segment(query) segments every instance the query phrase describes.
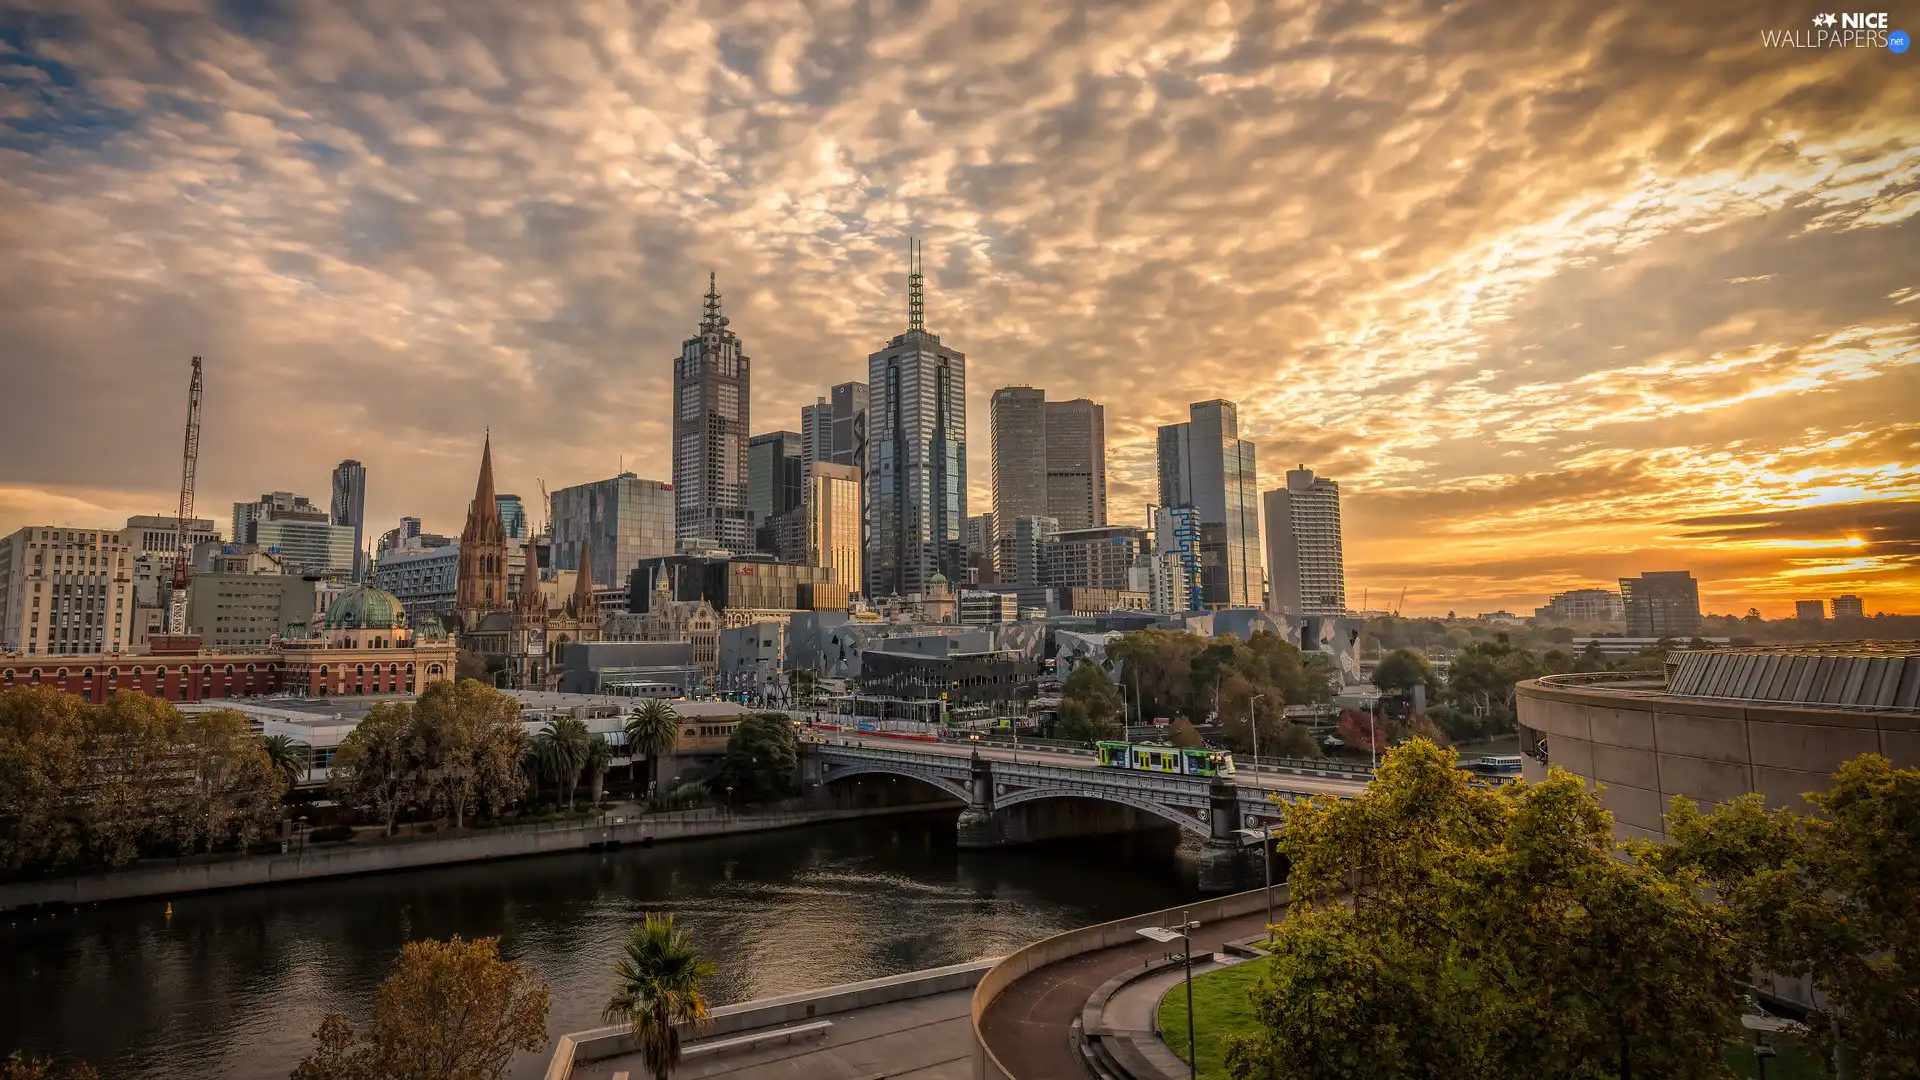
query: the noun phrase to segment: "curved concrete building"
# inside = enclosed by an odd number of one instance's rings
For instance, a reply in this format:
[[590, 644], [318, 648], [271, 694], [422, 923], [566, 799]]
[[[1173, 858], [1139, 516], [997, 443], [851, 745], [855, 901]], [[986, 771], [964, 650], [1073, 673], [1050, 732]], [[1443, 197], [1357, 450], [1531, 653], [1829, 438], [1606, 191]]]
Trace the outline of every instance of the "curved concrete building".
[[1841, 763], [1867, 752], [1880, 753], [1902, 767], [1920, 766], [1920, 642], [1860, 642], [1690, 651], [1673, 654], [1666, 676], [1633, 673], [1551, 676], [1522, 683], [1517, 690], [1525, 778], [1543, 779], [1549, 762], [1602, 786], [1601, 801], [1614, 815], [1620, 836], [1664, 839], [1663, 815], [1673, 795], [1684, 795], [1706, 807], [1750, 791], [1762, 792], [1770, 805], [1807, 810], [1802, 794], [1825, 788]]

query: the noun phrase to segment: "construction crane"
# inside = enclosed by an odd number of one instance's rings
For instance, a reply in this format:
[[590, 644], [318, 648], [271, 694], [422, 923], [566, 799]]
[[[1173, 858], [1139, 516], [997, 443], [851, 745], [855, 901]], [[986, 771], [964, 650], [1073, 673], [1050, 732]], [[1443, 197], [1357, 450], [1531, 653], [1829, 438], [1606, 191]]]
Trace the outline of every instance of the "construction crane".
[[1395, 609], [1394, 614], [1396, 618], [1401, 617], [1407, 592], [1407, 588], [1403, 585], [1403, 590]]
[[200, 415], [202, 392], [202, 357], [193, 356], [183, 455], [183, 470], [177, 522], [177, 545], [172, 571], [168, 626], [168, 634], [178, 636], [187, 634], [187, 607], [192, 545], [190, 535], [190, 527], [194, 506], [195, 484], [200, 431]]

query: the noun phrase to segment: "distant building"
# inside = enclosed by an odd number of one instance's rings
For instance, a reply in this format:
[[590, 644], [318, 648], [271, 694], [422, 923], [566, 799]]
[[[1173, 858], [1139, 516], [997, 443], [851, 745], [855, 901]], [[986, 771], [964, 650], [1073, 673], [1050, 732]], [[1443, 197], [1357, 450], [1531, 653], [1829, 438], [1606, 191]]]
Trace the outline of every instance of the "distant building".
[[203, 648], [233, 652], [265, 649], [281, 638], [307, 638], [316, 608], [316, 580], [269, 571], [265, 573], [225, 572], [193, 575], [188, 588], [188, 632], [201, 638]]
[[1863, 598], [1853, 594], [1844, 594], [1832, 598], [1830, 602], [1832, 615], [1835, 620], [1846, 619], [1861, 619], [1865, 617]]
[[827, 397], [818, 398], [815, 405], [803, 406], [801, 439], [803, 463], [809, 465], [821, 462], [864, 467], [866, 458], [867, 431], [868, 385], [860, 382], [848, 382], [832, 386]]
[[[777, 431], [753, 436], [747, 441], [747, 508], [756, 531], [762, 529], [776, 516], [798, 508], [802, 504], [804, 467], [801, 434], [789, 431]], [[774, 551], [770, 538], [756, 536], [758, 550]]]
[[1191, 404], [1189, 422], [1159, 427], [1157, 450], [1160, 506], [1172, 508], [1192, 507], [1197, 517], [1199, 566], [1196, 592], [1204, 608], [1246, 608], [1261, 602], [1261, 558], [1255, 444], [1239, 437], [1236, 404], [1218, 399]]
[[1688, 571], [1647, 572], [1637, 578], [1621, 578], [1620, 583], [1628, 637], [1688, 639], [1698, 636], [1701, 624], [1697, 582]]
[[867, 463], [863, 473], [867, 526], [868, 597], [902, 596], [923, 592], [935, 576], [958, 580], [965, 570], [964, 524], [967, 514], [966, 356], [924, 329], [923, 283], [916, 252], [910, 256], [908, 329], [868, 358], [869, 391]]
[[1601, 589], [1576, 589], [1553, 595], [1546, 606], [1535, 610], [1536, 618], [1560, 622], [1620, 622], [1626, 617], [1620, 592]]
[[706, 602], [727, 626], [737, 626], [798, 611], [846, 610], [849, 591], [835, 581], [830, 568], [778, 562], [760, 557], [734, 557], [695, 555], [673, 555], [643, 561], [629, 576], [629, 607], [632, 614], [652, 614], [652, 605], [663, 599], [680, 603]]
[[1347, 611], [1340, 509], [1340, 494], [1337, 482], [1314, 474], [1303, 465], [1287, 473], [1285, 486], [1264, 493], [1267, 565], [1271, 581], [1268, 610], [1291, 615], [1339, 615]]
[[1146, 610], [1162, 614], [1173, 614], [1190, 610], [1193, 602], [1191, 580], [1186, 561], [1178, 551], [1166, 552], [1144, 552], [1138, 556], [1128, 575], [1128, 591], [1146, 596]]
[[857, 466], [828, 462], [816, 462], [810, 467], [809, 488], [806, 511], [806, 563], [827, 569], [835, 582], [846, 588], [850, 595], [858, 595], [865, 584], [864, 557], [861, 535], [861, 473]]
[[1009, 549], [1012, 559], [1010, 566], [1012, 582], [1022, 589], [1038, 588], [1051, 584], [1047, 577], [1048, 549], [1059, 533], [1059, 523], [1050, 516], [1023, 516], [1012, 521], [1013, 541]]
[[76, 656], [120, 653], [130, 648], [135, 612], [131, 566], [133, 554], [121, 529], [79, 529], [50, 526], [27, 526], [0, 540], [0, 647], [30, 656]]
[[1800, 600], [1795, 602], [1795, 616], [1798, 621], [1821, 622], [1826, 618], [1825, 601], [1817, 600]]
[[[137, 515], [128, 518], [122, 536], [133, 556], [155, 552], [169, 561], [182, 545], [178, 535], [178, 520], [175, 516]], [[187, 546], [190, 549], [201, 544], [222, 540], [221, 536], [212, 519], [193, 519], [189, 524]]]
[[368, 568], [365, 546], [365, 515], [366, 469], [358, 460], [348, 459], [341, 462], [332, 473], [330, 518], [333, 525], [353, 528], [353, 581], [364, 580]]
[[[712, 543], [732, 551], [749, 551], [754, 541], [748, 498], [747, 442], [749, 434], [751, 363], [738, 336], [729, 329], [712, 274], [699, 333], [684, 341], [675, 365], [672, 457], [676, 536], [679, 541]], [[633, 564], [604, 563], [608, 572], [628, 573]]]
[[444, 620], [455, 615], [456, 586], [461, 554], [460, 544], [456, 542], [440, 547], [387, 551], [375, 565], [372, 584], [396, 597], [402, 604], [411, 626], [423, 626], [427, 620]]
[[1018, 598], [1014, 593], [979, 590], [962, 590], [957, 593], [958, 621], [962, 624], [991, 624], [1016, 621], [1018, 617]]
[[997, 542], [995, 568], [1000, 580], [1012, 580], [1013, 523], [1022, 517], [1052, 517], [1066, 531], [1106, 525], [1104, 407], [1087, 399], [1048, 403], [1044, 390], [1017, 385], [996, 390], [991, 399], [991, 443], [994, 531]]
[[1104, 406], [1084, 398], [1046, 403], [1046, 514], [1058, 519], [1064, 532], [1107, 525], [1107, 488], [1105, 448]]
[[355, 545], [356, 527], [334, 523], [329, 511], [313, 504], [305, 497], [286, 492], [271, 492], [250, 503], [233, 504], [234, 543], [252, 543], [280, 555], [287, 572], [351, 579], [358, 568]]
[[1521, 617], [1509, 611], [1501, 610], [1492, 612], [1480, 613], [1475, 616], [1476, 620], [1485, 623], [1499, 625], [1517, 625], [1524, 621]]
[[1094, 588], [1126, 591], [1130, 589], [1130, 573], [1139, 556], [1148, 551], [1146, 531], [1138, 527], [1109, 525], [1060, 531], [1044, 552], [1045, 565], [1044, 584], [1059, 587]]
[[1179, 587], [1184, 591], [1170, 611], [1203, 610], [1207, 605], [1201, 579], [1202, 550], [1201, 545], [1202, 528], [1199, 509], [1191, 506], [1165, 506], [1156, 511], [1155, 538], [1155, 554], [1179, 562]]
[[577, 570], [581, 564], [583, 546], [592, 545], [591, 568], [598, 586], [624, 585], [631, 571], [644, 560], [672, 554], [675, 550], [675, 490], [659, 481], [640, 479], [629, 471], [612, 478], [555, 490], [549, 498], [554, 569]]
[[459, 545], [454, 615], [461, 633], [477, 632], [486, 615], [507, 610], [510, 600], [506, 537], [499, 513], [492, 467], [489, 432], [483, 439], [483, 454], [477, 477], [475, 493], [470, 503]]
[[971, 581], [976, 584], [999, 581], [995, 567], [996, 546], [992, 513], [971, 515], [966, 521], [965, 538], [967, 562], [972, 574]]
[[524, 502], [517, 494], [497, 493], [495, 498], [507, 539], [524, 541], [529, 538], [529, 519]]
[[237, 502], [233, 504], [232, 541], [238, 543], [253, 541], [252, 524], [266, 520], [283, 520], [322, 523], [332, 523], [328, 510], [314, 505], [308, 498], [282, 491], [265, 493], [252, 502]]

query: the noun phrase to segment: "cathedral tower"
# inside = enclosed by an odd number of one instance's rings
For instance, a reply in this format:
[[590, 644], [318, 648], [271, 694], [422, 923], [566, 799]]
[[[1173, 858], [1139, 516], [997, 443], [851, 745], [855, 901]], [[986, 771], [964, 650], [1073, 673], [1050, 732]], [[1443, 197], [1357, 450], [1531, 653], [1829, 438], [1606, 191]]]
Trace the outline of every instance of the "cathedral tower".
[[508, 608], [508, 562], [505, 531], [497, 503], [492, 469], [489, 433], [483, 446], [483, 455], [474, 496], [460, 540], [461, 546], [456, 583], [456, 610], [462, 629], [470, 633], [476, 630], [482, 616]]

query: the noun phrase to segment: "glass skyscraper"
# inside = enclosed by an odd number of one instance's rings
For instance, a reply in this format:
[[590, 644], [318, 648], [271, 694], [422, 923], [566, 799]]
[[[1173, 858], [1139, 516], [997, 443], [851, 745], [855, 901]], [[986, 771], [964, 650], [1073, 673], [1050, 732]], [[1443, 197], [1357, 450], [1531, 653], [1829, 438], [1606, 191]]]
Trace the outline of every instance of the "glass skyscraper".
[[1195, 592], [1207, 609], [1257, 607], [1262, 601], [1258, 481], [1254, 443], [1238, 438], [1237, 407], [1231, 400], [1215, 399], [1190, 405], [1190, 421], [1158, 428], [1159, 504], [1164, 507], [1192, 507], [1199, 522], [1199, 577]]
[[550, 499], [553, 568], [578, 570], [582, 547], [591, 545], [590, 565], [595, 584], [604, 587], [624, 584], [641, 560], [674, 554], [676, 547], [674, 490], [658, 481], [641, 479], [629, 472], [610, 479], [555, 490]]

